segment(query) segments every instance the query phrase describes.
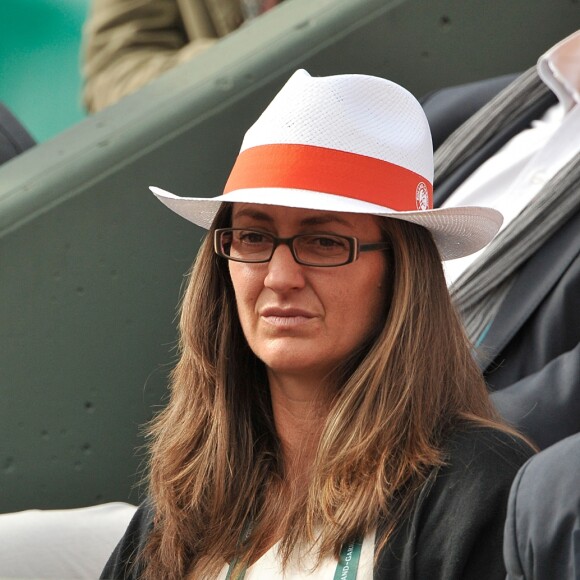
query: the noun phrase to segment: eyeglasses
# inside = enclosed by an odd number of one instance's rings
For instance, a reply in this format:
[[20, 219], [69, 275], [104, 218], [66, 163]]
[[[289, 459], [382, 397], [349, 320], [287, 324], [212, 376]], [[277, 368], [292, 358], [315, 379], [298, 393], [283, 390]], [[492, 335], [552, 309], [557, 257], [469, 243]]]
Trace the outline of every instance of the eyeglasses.
[[214, 235], [214, 249], [217, 254], [229, 260], [247, 263], [264, 263], [270, 261], [276, 248], [280, 245], [288, 246], [295, 261], [300, 264], [308, 266], [325, 267], [333, 267], [345, 265], [355, 261], [359, 256], [360, 252], [388, 249], [391, 245], [387, 242], [367, 244], [361, 244], [356, 237], [328, 234], [301, 234], [287, 238], [280, 238], [268, 233], [256, 230], [235, 228], [224, 228], [215, 230]]

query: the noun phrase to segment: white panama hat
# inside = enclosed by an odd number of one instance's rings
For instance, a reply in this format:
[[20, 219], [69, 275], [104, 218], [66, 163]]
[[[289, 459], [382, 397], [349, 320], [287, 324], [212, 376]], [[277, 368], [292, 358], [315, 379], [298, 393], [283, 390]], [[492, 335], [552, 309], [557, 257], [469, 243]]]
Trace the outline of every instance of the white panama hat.
[[169, 208], [186, 219], [204, 228], [209, 228], [222, 202], [240, 202], [340, 212], [363, 213], [403, 220], [423, 226], [431, 232], [443, 260], [462, 257], [478, 251], [490, 242], [499, 229], [503, 219], [497, 210], [479, 207], [462, 207], [434, 209], [432, 200], [433, 164], [432, 142], [428, 123], [420, 104], [407, 90], [388, 80], [366, 75], [342, 75], [312, 78], [305, 70], [298, 70], [291, 77], [247, 133], [223, 194], [213, 198], [180, 197], [156, 187], [149, 188]]

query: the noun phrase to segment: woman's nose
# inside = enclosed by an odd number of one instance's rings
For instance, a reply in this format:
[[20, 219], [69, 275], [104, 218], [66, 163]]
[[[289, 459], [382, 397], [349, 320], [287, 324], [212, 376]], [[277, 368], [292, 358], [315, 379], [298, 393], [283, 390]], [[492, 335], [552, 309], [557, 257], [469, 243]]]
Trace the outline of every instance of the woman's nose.
[[296, 262], [289, 247], [282, 244], [276, 248], [268, 265], [268, 271], [264, 283], [265, 286], [277, 292], [284, 292], [290, 290], [302, 288], [305, 284], [304, 273], [303, 271], [304, 267]]

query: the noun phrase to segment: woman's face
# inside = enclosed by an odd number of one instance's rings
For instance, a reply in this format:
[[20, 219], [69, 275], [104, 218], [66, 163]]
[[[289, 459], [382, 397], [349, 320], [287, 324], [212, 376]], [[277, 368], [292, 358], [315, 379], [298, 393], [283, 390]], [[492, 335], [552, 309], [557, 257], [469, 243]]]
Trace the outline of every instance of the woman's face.
[[[238, 312], [242, 328], [251, 349], [266, 365], [270, 373], [299, 376], [307, 372], [309, 379], [323, 378], [356, 349], [382, 321], [385, 308], [385, 294], [386, 258], [383, 251], [362, 252], [355, 262], [337, 267], [316, 267], [300, 265], [294, 259], [288, 246], [280, 245], [276, 249], [270, 262], [253, 264], [229, 261], [229, 269], [234, 288]], [[369, 215], [320, 211], [253, 204], [236, 203], [233, 208], [232, 227], [259, 230], [284, 238], [305, 233], [331, 233], [357, 237], [361, 243], [382, 242], [378, 218]]]

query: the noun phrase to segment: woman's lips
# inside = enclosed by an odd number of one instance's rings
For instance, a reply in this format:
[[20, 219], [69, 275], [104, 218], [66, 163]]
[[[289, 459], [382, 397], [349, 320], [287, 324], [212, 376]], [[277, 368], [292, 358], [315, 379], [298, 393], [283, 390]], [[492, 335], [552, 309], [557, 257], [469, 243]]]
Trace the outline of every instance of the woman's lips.
[[290, 308], [286, 309], [274, 308], [265, 308], [260, 313], [260, 317], [267, 323], [273, 326], [282, 327], [300, 326], [310, 321], [315, 318], [315, 314], [302, 309]]

